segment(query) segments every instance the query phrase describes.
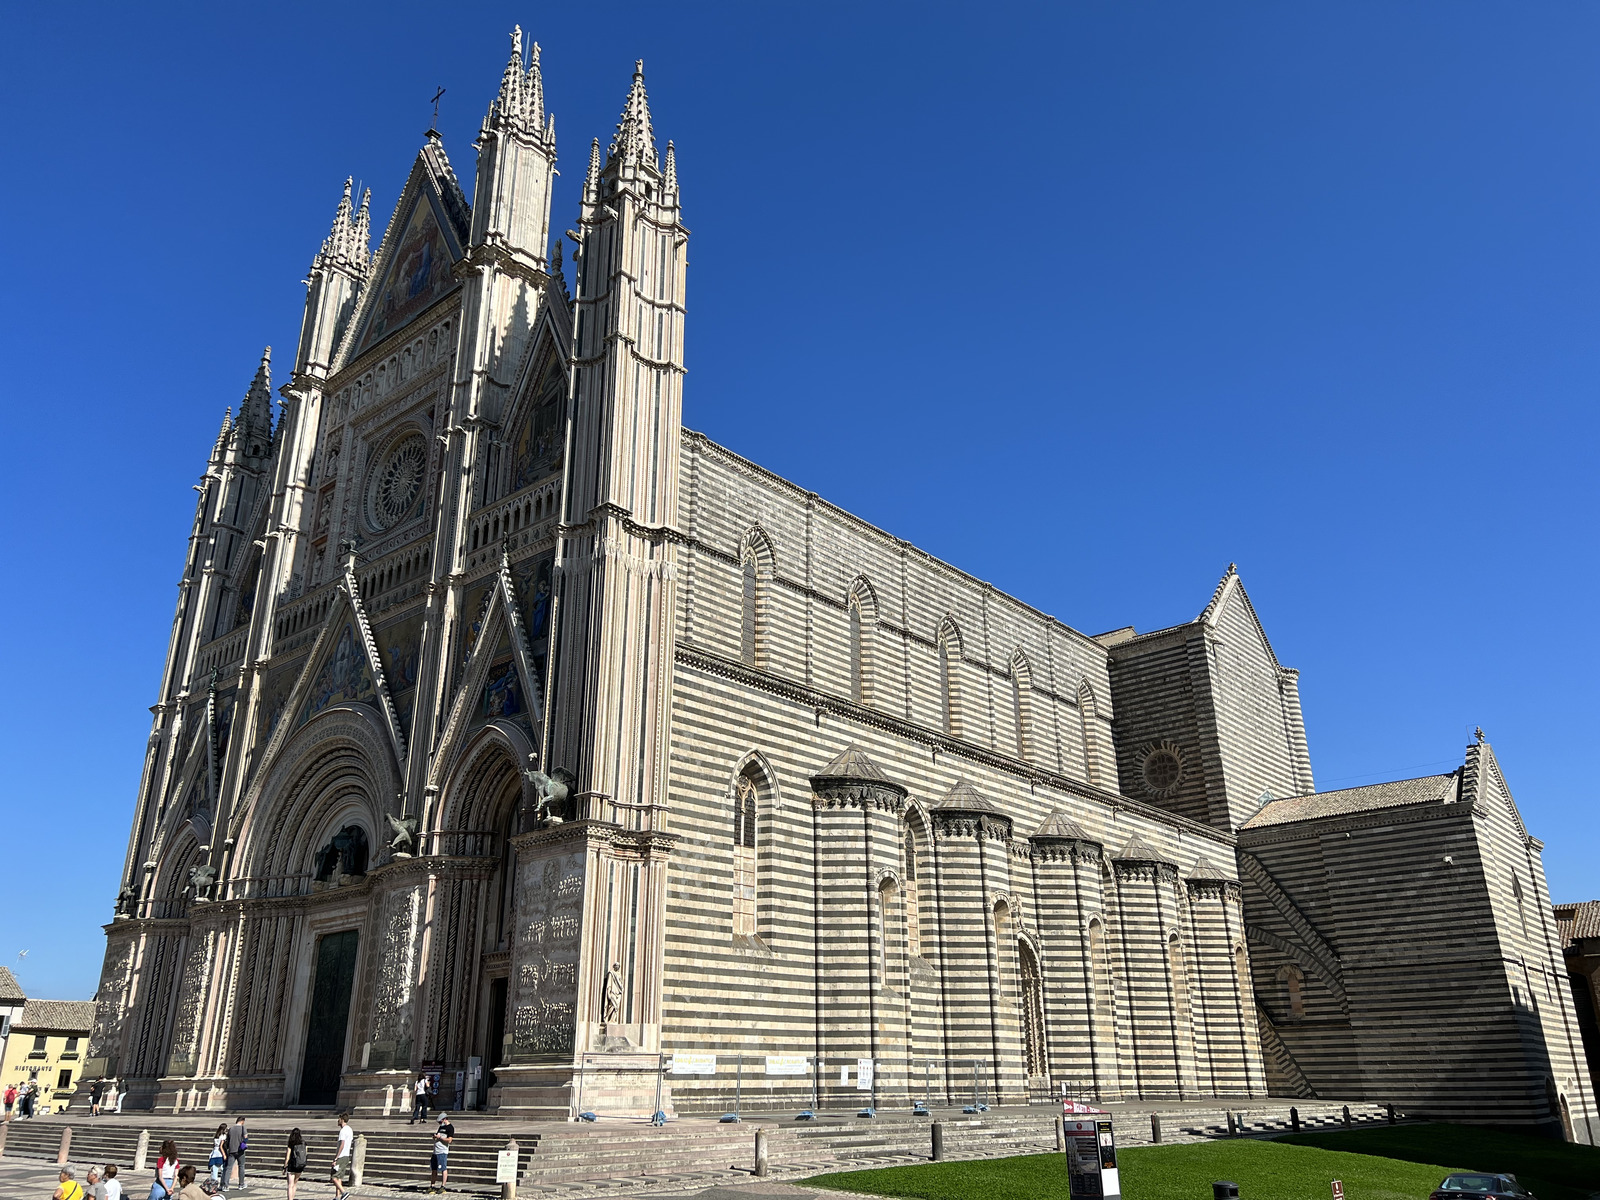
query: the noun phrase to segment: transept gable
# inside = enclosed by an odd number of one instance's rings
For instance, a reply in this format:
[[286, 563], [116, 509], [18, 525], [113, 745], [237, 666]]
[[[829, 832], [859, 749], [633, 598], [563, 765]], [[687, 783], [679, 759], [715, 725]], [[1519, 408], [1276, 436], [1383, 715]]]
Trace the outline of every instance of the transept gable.
[[1243, 613], [1248, 624], [1252, 625], [1273, 667], [1281, 669], [1281, 665], [1238, 573], [1235, 564], [1230, 563], [1228, 569], [1217, 586], [1209, 603], [1197, 618], [1195, 622], [1210, 630], [1216, 630], [1232, 609]]
[[346, 334], [335, 369], [354, 360], [369, 347], [412, 322], [415, 318], [459, 287], [453, 266], [464, 257], [468, 228], [465, 221], [466, 205], [439, 143], [431, 139], [416, 159], [379, 249], [371, 278], [363, 289], [357, 313]]

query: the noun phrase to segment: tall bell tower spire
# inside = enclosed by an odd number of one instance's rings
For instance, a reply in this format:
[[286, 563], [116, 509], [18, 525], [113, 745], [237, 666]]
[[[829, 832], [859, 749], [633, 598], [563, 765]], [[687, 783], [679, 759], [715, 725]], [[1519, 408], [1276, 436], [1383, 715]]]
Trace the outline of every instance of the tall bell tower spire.
[[483, 121], [477, 142], [478, 162], [473, 204], [472, 244], [476, 246], [488, 244], [543, 265], [548, 240], [550, 196], [556, 154], [554, 120], [545, 113], [539, 44], [535, 43], [525, 58], [521, 28], [512, 31], [510, 56], [498, 92]]
[[667, 732], [672, 675], [685, 269], [688, 232], [681, 223], [676, 191], [661, 171], [641, 61], [638, 65], [603, 165], [594, 145], [579, 220], [576, 358], [572, 443], [566, 480], [565, 519], [575, 532], [561, 546], [564, 614], [559, 632], [559, 712], [550, 723], [549, 763], [573, 769], [582, 788], [625, 804], [665, 804], [667, 783]]

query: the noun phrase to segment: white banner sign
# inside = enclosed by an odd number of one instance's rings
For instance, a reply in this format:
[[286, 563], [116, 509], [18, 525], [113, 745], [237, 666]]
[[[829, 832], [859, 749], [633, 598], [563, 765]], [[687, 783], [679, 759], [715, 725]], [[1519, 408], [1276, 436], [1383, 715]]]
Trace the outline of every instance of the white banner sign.
[[675, 1052], [672, 1058], [670, 1071], [675, 1075], [711, 1075], [715, 1073], [716, 1065], [716, 1055], [711, 1053]]
[[868, 1091], [872, 1090], [874, 1075], [874, 1061], [870, 1059], [858, 1059], [857, 1068], [857, 1079], [856, 1086], [857, 1090]]
[[767, 1055], [766, 1059], [765, 1074], [769, 1076], [803, 1076], [808, 1074], [809, 1060], [805, 1055]]

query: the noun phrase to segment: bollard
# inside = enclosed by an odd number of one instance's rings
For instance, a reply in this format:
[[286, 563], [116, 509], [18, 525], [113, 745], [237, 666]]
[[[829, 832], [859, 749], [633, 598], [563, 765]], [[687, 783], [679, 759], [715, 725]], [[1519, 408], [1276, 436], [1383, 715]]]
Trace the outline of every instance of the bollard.
[[1396, 1117], [1395, 1106], [1391, 1103], [1386, 1106], [1388, 1123], [1392, 1125], [1396, 1124]]
[[501, 1194], [502, 1200], [516, 1200], [517, 1190], [517, 1170], [520, 1166], [520, 1150], [519, 1145], [514, 1139], [508, 1141], [501, 1153], [509, 1153], [513, 1167], [510, 1173], [510, 1178], [501, 1182]]
[[944, 1143], [942, 1121], [936, 1120], [931, 1123], [931, 1161], [944, 1161]]
[[1214, 1181], [1213, 1186], [1213, 1200], [1238, 1200], [1240, 1194], [1238, 1185], [1231, 1181]]
[[393, 1108], [394, 1094], [394, 1089], [392, 1084], [386, 1086], [383, 1112], [383, 1116], [387, 1117], [390, 1116]]
[[765, 1177], [768, 1173], [768, 1146], [766, 1129], [758, 1127], [755, 1132], [755, 1150], [754, 1173], [756, 1177]]
[[1055, 1118], [1055, 1132], [1056, 1148], [1057, 1152], [1064, 1152], [1065, 1148], [1064, 1137], [1064, 1117], [1058, 1114]]
[[1291, 1127], [1293, 1132], [1299, 1132], [1301, 1126], [1300, 1117], [1296, 1107], [1291, 1106], [1290, 1113]]
[[0, 1158], [4, 1158], [5, 1145], [7, 1133], [10, 1124], [10, 1120], [0, 1121]]
[[1151, 1113], [1150, 1118], [1152, 1143], [1158, 1145], [1162, 1143], [1162, 1128], [1160, 1115], [1156, 1113]]
[[72, 1128], [68, 1126], [62, 1129], [57, 1158], [58, 1165], [66, 1165], [69, 1161], [72, 1136]]
[[1342, 1114], [1343, 1124], [1348, 1128], [1352, 1123], [1351, 1113], [1349, 1106], [1345, 1105], [1342, 1110]]
[[364, 1168], [367, 1149], [367, 1140], [364, 1134], [359, 1133], [355, 1135], [352, 1151], [352, 1160], [351, 1169], [352, 1175], [350, 1187], [353, 1189], [361, 1185], [364, 1174]]
[[146, 1168], [150, 1137], [149, 1129], [143, 1129], [140, 1134], [135, 1151], [133, 1168], [134, 1172], [143, 1172]]
[[1232, 1137], [1237, 1135], [1237, 1126], [1234, 1114], [1231, 1110], [1227, 1110], [1227, 1126], [1228, 1136]]

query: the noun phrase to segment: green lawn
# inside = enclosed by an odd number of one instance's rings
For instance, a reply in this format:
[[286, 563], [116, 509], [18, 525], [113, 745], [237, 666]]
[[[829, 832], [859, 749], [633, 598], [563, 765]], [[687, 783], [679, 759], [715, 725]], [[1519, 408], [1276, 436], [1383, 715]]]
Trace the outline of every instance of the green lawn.
[[1470, 1164], [1472, 1169], [1511, 1172], [1541, 1200], [1583, 1200], [1600, 1193], [1600, 1148], [1480, 1127], [1445, 1124], [1430, 1124], [1299, 1134], [1281, 1140], [1301, 1145], [1349, 1151], [1415, 1162], [1458, 1162]]
[[[1277, 1141], [1238, 1139], [1159, 1147], [1134, 1147], [1118, 1152], [1124, 1200], [1210, 1200], [1212, 1181], [1229, 1178], [1239, 1184], [1241, 1200], [1330, 1200], [1332, 1179], [1342, 1180], [1348, 1200], [1424, 1200], [1448, 1171], [1466, 1169], [1514, 1171], [1542, 1200], [1585, 1200], [1600, 1187], [1600, 1150], [1529, 1137], [1456, 1126], [1423, 1125], [1306, 1135]], [[802, 1181], [809, 1186], [927, 1200], [1069, 1200], [1062, 1156], [1046, 1154], [974, 1161], [894, 1167], [823, 1175]]]

